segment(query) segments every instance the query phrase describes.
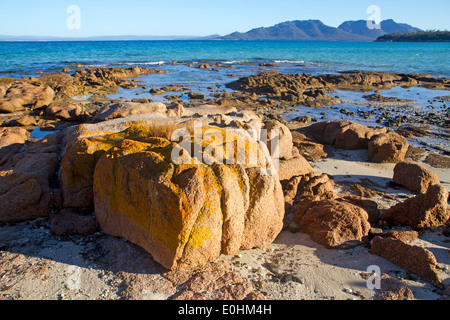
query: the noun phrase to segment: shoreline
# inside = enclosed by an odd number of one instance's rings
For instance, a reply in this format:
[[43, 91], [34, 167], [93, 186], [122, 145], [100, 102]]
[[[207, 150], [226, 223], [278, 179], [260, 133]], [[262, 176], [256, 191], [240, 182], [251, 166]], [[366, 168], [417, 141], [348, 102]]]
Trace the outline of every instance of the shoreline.
[[[3, 144], [8, 136], [10, 144], [1, 145], [0, 168], [2, 178], [13, 172], [19, 174], [26, 166], [28, 179], [33, 174], [38, 177], [37, 186], [49, 195], [47, 211], [42, 217], [25, 221], [0, 223], [0, 299], [99, 300], [242, 299], [247, 298], [277, 300], [371, 300], [380, 298], [381, 292], [365, 287], [368, 266], [379, 265], [382, 273], [395, 281], [404, 291], [389, 290], [391, 299], [410, 299], [409, 291], [418, 300], [449, 299], [448, 288], [450, 283], [449, 226], [445, 224], [423, 228], [410, 227], [378, 222], [371, 225], [369, 238], [390, 239], [389, 231], [409, 232], [418, 230], [417, 237], [404, 245], [430, 250], [437, 260], [435, 272], [442, 280], [443, 288], [371, 252], [371, 242], [365, 239], [355, 246], [331, 249], [318, 243], [313, 236], [294, 223], [295, 216], [287, 211], [282, 220], [282, 230], [271, 244], [259, 249], [243, 250], [238, 253], [219, 257], [199, 271], [169, 271], [156, 262], [150, 253], [128, 241], [91, 230], [84, 236], [73, 233], [57, 235], [55, 218], [84, 226], [94, 217], [92, 209], [75, 209], [71, 206], [85, 197], [71, 197], [72, 205], [63, 204], [72, 195], [64, 193], [62, 159], [71, 155], [66, 148], [81, 141], [95, 142], [125, 131], [119, 126], [139, 119], [142, 123], [156, 114], [187, 120], [194, 115], [206, 121], [221, 121], [228, 126], [246, 127], [250, 124], [286, 126], [294, 158], [284, 160], [310, 159], [287, 166], [302, 170], [310, 166], [313, 173], [327, 175], [334, 185], [328, 192], [340, 199], [349, 196], [362, 196], [374, 202], [383, 213], [398, 204], [417, 195], [392, 181], [395, 163], [376, 163], [370, 160], [367, 144], [375, 139], [366, 137], [359, 130], [370, 132], [375, 129], [365, 125], [370, 120], [396, 134], [397, 143], [404, 137], [417, 140], [417, 145], [408, 144], [402, 161], [412, 161], [435, 173], [443, 188], [450, 189], [450, 150], [443, 144], [450, 139], [448, 94], [443, 96], [450, 88], [450, 79], [410, 75], [360, 71], [318, 75], [298, 75], [270, 72], [271, 66], [256, 66], [264, 73], [222, 78], [219, 84], [212, 74], [234, 72], [230, 65], [197, 63], [185, 68], [197, 75], [204, 75], [210, 85], [203, 89], [201, 85], [185, 87], [183, 83], [151, 86], [157, 79], [170, 76], [165, 70], [134, 67], [124, 68], [96, 68], [43, 75], [35, 79], [0, 80], [1, 98], [17, 89], [20, 100], [12, 102], [16, 97], [0, 100], [0, 107], [13, 113], [0, 114]], [[347, 150], [334, 145], [339, 132], [323, 134], [331, 143], [326, 143], [307, 133], [308, 128], [315, 124], [337, 123], [343, 128], [359, 122], [363, 124], [352, 129], [365, 146], [356, 150]], [[28, 135], [37, 128], [41, 131], [55, 133], [41, 139], [33, 139]], [[286, 196], [289, 189], [284, 189], [286, 209], [296, 201]], [[115, 97], [128, 91], [137, 100]], [[426, 110], [426, 118], [418, 113], [414, 105]], [[45, 163], [50, 168], [38, 168], [29, 164]], [[337, 115], [333, 117], [326, 111], [333, 107]], [[410, 111], [410, 122], [401, 120]], [[296, 177], [308, 176], [312, 172], [301, 172]], [[409, 99], [418, 93], [426, 98]], [[88, 125], [99, 130], [89, 133]], [[426, 146], [433, 138], [437, 143]], [[295, 182], [295, 174], [287, 180]], [[296, 110], [298, 104], [308, 105]], [[73, 99], [83, 95], [85, 100]], [[307, 115], [308, 110], [319, 113]], [[419, 124], [417, 119], [427, 120]]]

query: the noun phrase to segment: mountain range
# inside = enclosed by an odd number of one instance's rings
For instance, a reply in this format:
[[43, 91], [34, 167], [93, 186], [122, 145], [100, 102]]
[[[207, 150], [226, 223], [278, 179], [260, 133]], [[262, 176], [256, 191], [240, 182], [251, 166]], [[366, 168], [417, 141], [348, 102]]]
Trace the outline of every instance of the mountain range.
[[348, 21], [344, 22], [337, 28], [325, 25], [321, 20], [300, 20], [283, 22], [271, 27], [263, 27], [254, 29], [244, 33], [237, 32], [221, 37], [215, 38], [215, 40], [299, 40], [322, 41], [373, 41], [382, 35], [394, 33], [409, 33], [416, 32], [421, 30], [406, 24], [396, 22], [390, 19], [382, 21], [378, 29], [369, 29], [366, 20]]

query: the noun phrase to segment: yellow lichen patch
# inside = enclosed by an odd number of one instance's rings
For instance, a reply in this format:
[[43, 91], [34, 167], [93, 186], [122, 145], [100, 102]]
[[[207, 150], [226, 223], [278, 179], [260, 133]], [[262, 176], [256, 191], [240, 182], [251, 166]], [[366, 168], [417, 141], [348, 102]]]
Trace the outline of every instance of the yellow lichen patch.
[[[196, 199], [183, 194], [183, 190], [171, 181], [175, 170], [173, 165], [165, 155], [170, 151], [174, 145], [167, 140], [155, 138], [146, 140], [151, 143], [125, 140], [109, 151], [102, 159], [96, 170], [96, 176], [100, 181], [95, 181], [95, 190], [109, 199], [110, 207], [125, 215], [141, 229], [151, 234], [153, 239], [158, 242], [170, 251], [175, 252], [184, 246], [185, 242], [189, 239], [190, 229], [195, 221], [197, 213], [192, 203]], [[103, 167], [113, 173], [102, 172]], [[101, 181], [101, 177], [107, 177], [108, 181]], [[112, 162], [112, 167], [105, 162]], [[112, 187], [101, 187], [107, 185]]]
[[80, 133], [79, 139], [82, 138], [90, 138], [99, 136], [103, 136], [113, 134], [116, 132], [112, 131], [85, 131]]
[[100, 157], [105, 152], [111, 148], [114, 145], [108, 141], [97, 141], [89, 139], [81, 139], [74, 144], [67, 152], [61, 163], [60, 177], [63, 183], [67, 186], [77, 186], [84, 185], [87, 180], [92, 180], [93, 171], [96, 163]]
[[[202, 130], [195, 130], [195, 134], [190, 137], [191, 149], [193, 156], [202, 158], [199, 160], [207, 164], [218, 163], [232, 164], [261, 165], [264, 163], [264, 156], [261, 151], [259, 143], [241, 131], [224, 129], [215, 127], [202, 127]], [[196, 150], [200, 150], [201, 154], [196, 153]]]

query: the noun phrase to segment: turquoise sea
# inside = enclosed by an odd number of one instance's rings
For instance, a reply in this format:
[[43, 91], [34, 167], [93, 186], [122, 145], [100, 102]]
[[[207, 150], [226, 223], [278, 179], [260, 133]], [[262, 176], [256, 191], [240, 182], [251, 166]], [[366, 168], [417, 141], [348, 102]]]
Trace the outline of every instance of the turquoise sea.
[[[384, 71], [398, 73], [419, 73], [442, 77], [450, 77], [450, 43], [391, 43], [343, 42], [271, 41], [109, 41], [87, 42], [0, 42], [0, 77], [39, 77], [41, 73], [61, 72], [66, 68], [76, 71], [79, 65], [84, 68], [108, 66], [136, 66], [155, 68], [166, 70], [171, 73], [143, 75], [138, 79], [146, 88], [130, 89], [119, 88], [117, 94], [110, 94], [109, 98], [125, 101], [140, 98], [146, 98], [156, 101], [170, 103], [166, 96], [150, 95], [149, 87], [162, 87], [174, 84], [205, 94], [206, 98], [210, 98], [214, 87], [216, 92], [227, 90], [226, 84], [245, 76], [264, 71], [273, 71], [285, 73], [306, 73], [316, 75], [348, 70]], [[361, 104], [363, 93], [341, 91], [337, 90], [335, 94], [348, 102], [343, 104], [320, 108], [295, 107], [295, 111], [284, 115], [286, 119], [290, 120], [298, 116], [308, 115], [312, 118], [322, 119], [325, 113], [327, 120], [347, 119], [367, 125], [376, 126], [376, 122], [383, 110], [366, 103]], [[404, 89], [398, 87], [387, 91], [382, 94], [403, 99], [415, 100], [414, 107], [396, 108], [388, 109], [399, 116], [437, 113], [448, 119], [448, 91], [417, 88]], [[438, 145], [439, 150], [450, 152], [447, 131], [441, 139], [418, 138], [409, 142], [415, 145]], [[355, 113], [362, 111], [371, 112], [375, 115], [369, 118], [345, 116], [339, 111], [344, 108]], [[226, 67], [202, 69], [196, 67], [201, 63], [215, 64], [217, 62]], [[180, 100], [188, 101], [189, 97], [186, 91], [179, 95]], [[268, 63], [275, 66], [260, 66], [261, 63]], [[77, 97], [82, 102], [90, 97]], [[438, 132], [442, 132], [443, 128], [434, 128]]]
[[[288, 72], [326, 73], [341, 70], [355, 70], [386, 71], [400, 73], [421, 73], [436, 76], [450, 76], [450, 43], [382, 43], [360, 42], [319, 42], [297, 41], [107, 41], [87, 42], [0, 42], [0, 77], [36, 76], [36, 72], [55, 72], [67, 67], [72, 68], [79, 64], [86, 66], [115, 66], [136, 65], [161, 67], [170, 62], [216, 61], [237, 65], [250, 65], [262, 62], [272, 62], [289, 69]], [[314, 66], [305, 70], [297, 66], [303, 64]]]

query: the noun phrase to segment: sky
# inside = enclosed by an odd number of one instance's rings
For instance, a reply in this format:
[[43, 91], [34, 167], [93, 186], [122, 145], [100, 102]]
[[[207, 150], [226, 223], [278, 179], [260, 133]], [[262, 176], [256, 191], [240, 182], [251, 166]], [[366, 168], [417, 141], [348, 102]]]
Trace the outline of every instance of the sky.
[[336, 27], [346, 20], [367, 20], [373, 15], [366, 10], [373, 4], [379, 7], [381, 20], [390, 19], [426, 30], [433, 29], [450, 30], [450, 20], [448, 16], [450, 9], [450, 0], [315, 0], [168, 0], [162, 1], [146, 0], [16, 0], [14, 1], [0, 1], [0, 35], [13, 35], [78, 37], [118, 35], [152, 35], [167, 36], [171, 35], [204, 36], [214, 34], [225, 35], [236, 31], [245, 32], [258, 27], [268, 27], [284, 21], [318, 19], [328, 25]]

